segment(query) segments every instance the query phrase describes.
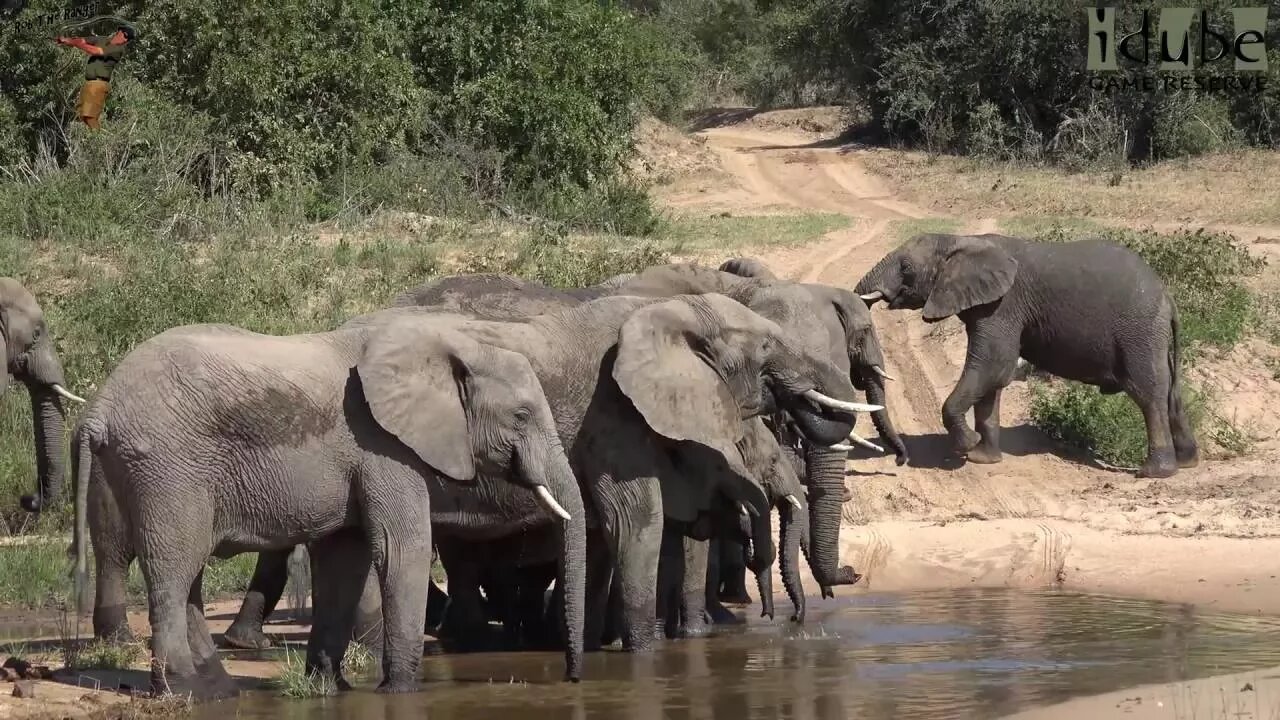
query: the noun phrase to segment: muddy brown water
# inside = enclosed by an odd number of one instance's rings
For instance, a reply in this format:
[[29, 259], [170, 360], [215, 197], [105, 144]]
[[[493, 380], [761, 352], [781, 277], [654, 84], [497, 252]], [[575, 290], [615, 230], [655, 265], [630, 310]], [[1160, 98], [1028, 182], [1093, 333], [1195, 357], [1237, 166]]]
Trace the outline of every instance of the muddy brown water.
[[391, 696], [375, 694], [369, 680], [336, 697], [314, 700], [287, 700], [268, 689], [245, 692], [238, 700], [201, 707], [196, 716], [202, 720], [283, 718], [483, 720], [511, 714], [526, 719], [583, 718], [724, 720], [862, 718], [994, 718], [1022, 709], [1141, 684], [1169, 682], [1280, 665], [1280, 618], [1219, 614], [1179, 605], [1051, 591], [977, 590], [864, 595], [814, 602], [804, 627], [752, 618], [745, 627], [722, 629], [713, 638], [664, 642], [651, 655], [639, 656], [609, 650], [588, 655], [581, 685], [562, 683], [562, 656], [550, 652], [426, 656], [421, 693]]

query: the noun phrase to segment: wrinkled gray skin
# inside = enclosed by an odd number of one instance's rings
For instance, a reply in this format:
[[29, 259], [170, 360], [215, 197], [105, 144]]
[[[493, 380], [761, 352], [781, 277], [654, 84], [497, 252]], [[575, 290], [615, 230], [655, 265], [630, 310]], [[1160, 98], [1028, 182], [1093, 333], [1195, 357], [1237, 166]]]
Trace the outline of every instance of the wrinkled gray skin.
[[[428, 306], [438, 311], [457, 312], [481, 319], [497, 321], [517, 320], [578, 307], [580, 301], [564, 292], [516, 277], [496, 274], [475, 274], [442, 278], [405, 292], [393, 300], [392, 307]], [[283, 557], [262, 554], [237, 617], [223, 636], [226, 646], [249, 649], [265, 649], [272, 645], [263, 631], [264, 623], [273, 611], [288, 581]], [[445, 628], [446, 633], [465, 646], [468, 630], [473, 632], [482, 613], [481, 608], [468, 606], [468, 601], [478, 590], [460, 585], [461, 577], [480, 577], [483, 568], [461, 568], [456, 561], [452, 570], [442, 558], [450, 577], [450, 597], [462, 601], [454, 603], [453, 621]], [[375, 594], [367, 591], [361, 603], [360, 618], [367, 619], [380, 617], [380, 611], [374, 602]], [[484, 557], [503, 557], [485, 552]], [[456, 558], [457, 553], [446, 553]]]
[[[811, 389], [850, 402], [855, 391], [845, 376], [824, 359], [802, 350], [781, 328], [722, 295], [710, 294], [673, 298], [608, 297], [518, 323], [458, 319], [458, 328], [482, 341], [520, 352], [529, 358], [556, 413], [560, 434], [589, 505], [588, 583], [587, 648], [598, 646], [610, 584], [617, 576], [624, 616], [624, 649], [648, 651], [655, 635], [657, 562], [664, 517], [691, 523], [719, 491], [766, 513], [769, 502], [736, 457], [744, 419], [782, 409], [813, 442], [831, 444], [846, 436], [852, 425], [851, 414], [814, 406], [801, 395]], [[718, 486], [703, 476], [690, 476], [673, 467], [666, 450], [681, 440], [712, 449], [726, 459], [738, 481]], [[371, 319], [390, 313], [434, 313], [432, 308], [404, 307], [372, 314]]]
[[[743, 562], [756, 576], [762, 604], [762, 616], [774, 618], [771, 570], [775, 555], [770, 513], [744, 516], [736, 504], [721, 496], [706, 517], [700, 517], [692, 529], [670, 522], [664, 532], [664, 552], [659, 572], [659, 617], [665, 620], [668, 636], [692, 637], [706, 634], [706, 617], [716, 623], [738, 620], [720, 604], [715, 592], [717, 574], [707, 560], [714, 547], [697, 547], [710, 538], [733, 538], [742, 547], [750, 547]], [[795, 607], [792, 621], [803, 622], [805, 609], [803, 588], [799, 576], [800, 539], [807, 531], [805, 494], [795, 468], [784, 455], [773, 435], [758, 417], [744, 423], [744, 437], [738, 444], [744, 466], [751, 469], [756, 481], [764, 490], [771, 509], [778, 509], [782, 522], [781, 570], [785, 588]], [[788, 496], [795, 499], [800, 511], [787, 500]], [[697, 527], [709, 523], [709, 528]]]
[[[1001, 391], [1014, 377], [1018, 356], [1054, 375], [1098, 386], [1103, 394], [1126, 392], [1142, 410], [1147, 424], [1148, 456], [1138, 472], [1139, 477], [1169, 477], [1179, 468], [1198, 465], [1198, 447], [1181, 403], [1177, 350], [1178, 319], [1175, 306], [1158, 275], [1136, 254], [1113, 243], [1097, 240], [1045, 244], [992, 234], [971, 236], [927, 234], [914, 237], [878, 262], [856, 285], [860, 295], [880, 293], [890, 309], [922, 309], [926, 323], [956, 315], [965, 324], [969, 344], [960, 380], [942, 406], [942, 417], [957, 452], [978, 463], [1000, 462], [999, 411]], [[969, 428], [964, 414], [973, 407], [978, 432]]]
[[[865, 391], [867, 403], [885, 406], [884, 381], [872, 368], [883, 369], [884, 358], [866, 307], [853, 292], [823, 285], [745, 277], [687, 263], [653, 267], [611, 286], [614, 294], [660, 297], [684, 293], [723, 293], [781, 326], [800, 341], [808, 353], [826, 358], [858, 388]], [[846, 498], [845, 475], [846, 452], [813, 443], [801, 443], [806, 466], [805, 481], [808, 491], [811, 548], [808, 557], [812, 571], [825, 596], [831, 596], [831, 586], [853, 584], [861, 577], [852, 567], [839, 565], [839, 534], [842, 506]], [[885, 409], [872, 413], [872, 418], [882, 438], [895, 450], [899, 466], [908, 460], [907, 450]], [[744, 272], [762, 270], [762, 264], [748, 259], [731, 259], [721, 266]], [[598, 288], [610, 288], [610, 280]]]
[[[457, 497], [456, 504], [434, 508], [441, 517], [482, 511], [466, 498], [483, 496], [517, 516], [516, 527], [555, 522], [563, 525], [567, 588], [571, 679], [579, 672], [586, 515], [545, 395], [524, 356], [484, 344], [423, 316], [306, 335], [268, 336], [221, 324], [173, 328], [137, 346], [112, 372], [79, 421], [75, 436], [77, 581], [86, 582], [86, 521], [95, 551], [98, 589], [95, 625], [123, 606], [125, 572], [135, 553], [147, 585], [153, 656], [152, 690], [219, 699], [237, 692], [218, 658], [204, 620], [201, 583], [205, 559], [255, 551], [287, 551], [299, 543], [309, 543], [314, 607], [306, 668], [333, 674], [343, 688], [339, 665], [351, 636], [357, 601], [372, 563], [382, 589], [385, 621], [382, 693], [416, 690], [432, 548], [432, 499]], [[562, 523], [534, 498], [534, 487], [543, 486], [573, 519]]]
[[66, 382], [61, 363], [54, 346], [54, 339], [46, 324], [42, 309], [32, 294], [15, 279], [0, 277], [0, 350], [5, 358], [6, 376], [4, 387], [0, 391], [7, 390], [15, 378], [26, 386], [30, 398], [35, 442], [37, 474], [35, 493], [21, 497], [21, 505], [26, 511], [37, 513], [59, 495], [64, 478], [65, 466], [64, 442], [65, 414], [61, 399], [55, 388], [64, 389]]

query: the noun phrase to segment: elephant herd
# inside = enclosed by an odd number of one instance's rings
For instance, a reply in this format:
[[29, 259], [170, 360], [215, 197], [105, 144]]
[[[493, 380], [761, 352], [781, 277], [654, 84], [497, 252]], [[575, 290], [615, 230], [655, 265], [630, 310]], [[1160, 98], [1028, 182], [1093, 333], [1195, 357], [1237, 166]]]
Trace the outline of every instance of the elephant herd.
[[[90, 545], [94, 563], [93, 623], [95, 638], [127, 637], [125, 576], [136, 559], [145, 581], [151, 631], [153, 690], [211, 699], [235, 694], [205, 622], [201, 579], [207, 558], [259, 553], [250, 589], [223, 642], [236, 647], [266, 647], [263, 624], [284, 591], [295, 547], [307, 548], [313, 604], [306, 667], [342, 679], [341, 661], [353, 636], [376, 648], [382, 659], [380, 693], [416, 690], [424, 623], [442, 622], [441, 637], [463, 647], [485, 636], [491, 618], [501, 619], [512, 646], [563, 649], [568, 680], [581, 678], [583, 653], [621, 640], [624, 650], [646, 652], [658, 637], [694, 637], [727, 615], [716, 599], [719, 569], [749, 568], [756, 575], [765, 615], [773, 617], [772, 565], [777, 559], [796, 622], [805, 619], [799, 558], [803, 553], [824, 597], [861, 576], [838, 559], [848, 441], [880, 450], [853, 432], [856, 414], [865, 411], [900, 466], [910, 457], [885, 407], [886, 364], [869, 309], [881, 300], [891, 309], [922, 309], [926, 323], [958, 315], [969, 332], [964, 374], [941, 410], [957, 451], [975, 462], [998, 462], [999, 396], [1021, 359], [1058, 375], [1129, 393], [1147, 416], [1151, 450], [1141, 473], [1163, 477], [1196, 463], [1196, 447], [1177, 398], [1177, 313], [1157, 276], [1131, 252], [1094, 240], [1048, 246], [997, 236], [922, 235], [886, 256], [851, 290], [779, 279], [757, 261], [737, 257], [714, 269], [693, 264], [659, 265], [587, 288], [559, 290], [505, 275], [458, 275], [431, 281], [331, 331], [279, 337], [214, 323], [172, 328], [137, 345], [111, 372], [79, 415], [71, 440], [77, 597], [87, 597]], [[4, 279], [0, 294], [8, 369], [31, 389], [38, 454], [38, 492], [22, 504], [35, 513], [60, 495], [64, 398], [86, 402], [69, 393], [37, 304], [19, 284]], [[447, 597], [429, 578], [434, 555], [448, 574]], [[978, 431], [964, 420], [972, 406]]]

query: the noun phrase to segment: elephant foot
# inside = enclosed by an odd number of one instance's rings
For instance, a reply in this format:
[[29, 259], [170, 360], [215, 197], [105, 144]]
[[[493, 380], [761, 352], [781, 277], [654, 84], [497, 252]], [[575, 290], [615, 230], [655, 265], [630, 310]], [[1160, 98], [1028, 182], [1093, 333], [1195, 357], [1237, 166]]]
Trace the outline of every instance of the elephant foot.
[[116, 606], [107, 608], [95, 608], [94, 613], [94, 635], [95, 639], [110, 643], [129, 644], [137, 641], [137, 637], [128, 625], [126, 613], [124, 606]]
[[1137, 472], [1137, 478], [1166, 478], [1175, 474], [1178, 468], [1178, 464], [1171, 448], [1163, 448], [1150, 453], [1147, 459]]
[[220, 676], [213, 674], [198, 674], [193, 677], [177, 677], [153, 671], [151, 679], [151, 692], [154, 697], [189, 697], [193, 703], [204, 703], [236, 698], [240, 693], [231, 678], [224, 673]]
[[699, 638], [705, 637], [711, 634], [711, 629], [708, 625], [705, 618], [699, 618], [700, 622], [687, 622], [678, 629], [677, 636], [684, 639]]
[[1184, 469], [1195, 467], [1199, 465], [1200, 459], [1198, 448], [1194, 446], [1188, 448], [1175, 448], [1175, 453], [1178, 467]]
[[258, 628], [251, 628], [244, 625], [232, 624], [224, 634], [222, 643], [224, 647], [249, 650], [264, 650], [272, 647], [272, 641]]
[[982, 439], [979, 433], [967, 427], [962, 429], [962, 433], [958, 438], [953, 432], [953, 445], [957, 454], [963, 456], [975, 448], [981, 443]]
[[743, 624], [743, 620], [722, 605], [716, 604], [712, 604], [707, 607], [707, 612], [710, 617], [712, 623], [716, 625], [736, 625]]
[[986, 443], [982, 443], [968, 451], [965, 458], [970, 462], [978, 464], [995, 464], [1001, 462], [1002, 458], [1002, 453], [998, 447], [994, 447]]
[[403, 680], [395, 681], [385, 680], [376, 688], [375, 692], [381, 694], [403, 694], [418, 692], [418, 682], [411, 680]]

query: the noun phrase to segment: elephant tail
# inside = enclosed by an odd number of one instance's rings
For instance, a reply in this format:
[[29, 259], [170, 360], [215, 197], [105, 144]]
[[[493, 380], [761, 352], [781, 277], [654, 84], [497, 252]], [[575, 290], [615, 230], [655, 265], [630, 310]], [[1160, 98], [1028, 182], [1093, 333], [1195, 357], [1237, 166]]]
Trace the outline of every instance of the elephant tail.
[[1168, 392], [1168, 411], [1170, 419], [1181, 417], [1183, 413], [1182, 401], [1180, 393], [1180, 361], [1179, 338], [1180, 323], [1176, 306], [1171, 297], [1169, 297], [1171, 334], [1167, 356], [1169, 365], [1170, 377]]
[[70, 551], [75, 557], [74, 574], [75, 601], [78, 614], [84, 613], [87, 608], [88, 568], [88, 538], [87, 515], [88, 492], [95, 447], [100, 447], [102, 439], [98, 423], [91, 417], [80, 422], [76, 428], [74, 444], [75, 450], [71, 458], [72, 477], [74, 485], [74, 524], [73, 539]]

